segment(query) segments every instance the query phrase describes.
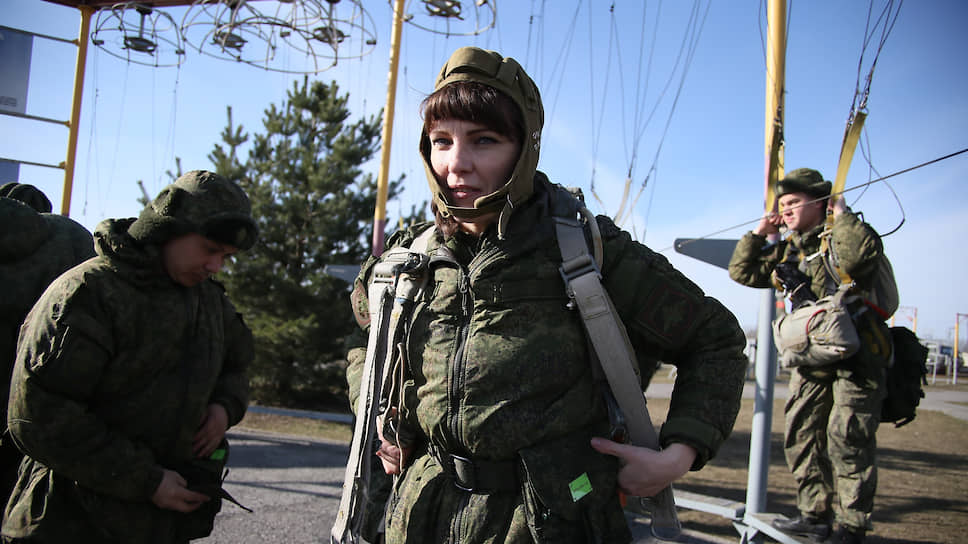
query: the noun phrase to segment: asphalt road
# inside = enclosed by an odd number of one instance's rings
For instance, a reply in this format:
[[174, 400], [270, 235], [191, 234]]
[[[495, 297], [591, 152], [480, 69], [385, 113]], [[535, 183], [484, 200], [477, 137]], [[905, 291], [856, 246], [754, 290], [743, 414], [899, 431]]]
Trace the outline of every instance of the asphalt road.
[[[216, 519], [214, 531], [210, 537], [196, 541], [207, 544], [283, 543], [288, 544], [328, 543], [330, 529], [335, 518], [349, 449], [348, 444], [267, 433], [233, 430], [227, 434], [231, 444], [228, 475], [224, 487], [233, 497], [253, 511], [249, 513], [226, 501]], [[637, 543], [656, 542], [648, 534], [647, 518], [634, 517], [629, 513], [630, 526]], [[716, 541], [688, 531], [681, 542], [707, 543]]]
[[[232, 429], [228, 434], [232, 447], [228, 464], [230, 470], [225, 487], [237, 500], [254, 511], [249, 513], [226, 501], [216, 521], [214, 533], [209, 537], [198, 541], [208, 544], [284, 543], [288, 544], [327, 543], [338, 505], [349, 444], [268, 433], [259, 433]], [[922, 402], [921, 409], [941, 411], [968, 421], [968, 393], [953, 391], [931, 391]], [[654, 542], [648, 535], [646, 520], [642, 518], [629, 518], [637, 543]], [[671, 384], [652, 384], [646, 394], [654, 398], [666, 396], [671, 392]], [[683, 542], [705, 543], [718, 542], [711, 537], [694, 533], [685, 533]], [[777, 383], [775, 397], [784, 398], [787, 394], [785, 384]], [[752, 384], [747, 384], [744, 396], [751, 397], [755, 395]], [[317, 417], [328, 418], [328, 414], [313, 414]]]

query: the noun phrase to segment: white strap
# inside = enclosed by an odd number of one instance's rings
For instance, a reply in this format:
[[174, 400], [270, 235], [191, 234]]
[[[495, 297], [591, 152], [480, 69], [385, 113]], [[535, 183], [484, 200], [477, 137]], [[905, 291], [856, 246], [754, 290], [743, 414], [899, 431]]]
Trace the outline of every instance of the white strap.
[[[399, 331], [399, 321], [405, 315], [404, 306], [413, 303], [426, 284], [426, 248], [436, 229], [431, 226], [415, 239], [410, 248], [394, 248], [385, 253], [373, 271], [373, 277], [368, 292], [370, 307], [370, 331], [356, 410], [356, 419], [339, 507], [331, 533], [331, 544], [358, 543], [368, 498], [371, 461], [381, 398], [392, 379], [395, 338]], [[413, 274], [403, 271], [407, 266], [420, 268]]]

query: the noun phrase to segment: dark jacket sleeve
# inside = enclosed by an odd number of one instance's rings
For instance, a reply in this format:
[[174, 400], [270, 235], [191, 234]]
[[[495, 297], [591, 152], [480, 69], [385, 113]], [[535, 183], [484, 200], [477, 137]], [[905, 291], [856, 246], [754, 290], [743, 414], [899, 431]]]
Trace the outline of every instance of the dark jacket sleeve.
[[782, 244], [767, 247], [767, 238], [749, 231], [736, 244], [728, 266], [729, 277], [736, 282], [750, 287], [761, 288], [767, 288], [772, 286], [771, 275], [782, 254]]
[[222, 368], [211, 397], [211, 402], [221, 404], [226, 410], [230, 427], [239, 423], [244, 416], [248, 405], [249, 394], [248, 369], [254, 359], [254, 344], [252, 332], [245, 323], [242, 316], [224, 294], [222, 298], [226, 345], [226, 354], [222, 364]]
[[693, 468], [697, 470], [713, 457], [732, 429], [740, 405], [743, 383], [748, 361], [744, 353], [745, 337], [734, 315], [715, 299], [706, 296], [701, 289], [671, 266], [665, 258], [636, 242], [606, 219], [600, 218], [605, 245], [604, 282], [628, 330], [640, 362], [642, 375], [648, 376], [654, 369], [654, 361], [658, 360], [677, 366], [677, 375], [668, 415], [660, 433], [660, 443], [664, 446], [676, 442], [688, 444], [698, 451]]
[[877, 265], [877, 261], [883, 253], [883, 245], [879, 235], [866, 223], [861, 221], [855, 213], [845, 212], [835, 218], [831, 236], [834, 250], [841, 268], [854, 279], [865, 285]]
[[43, 296], [28, 317], [18, 347], [9, 402], [8, 425], [17, 446], [28, 455], [70, 480], [75, 480], [92, 489], [126, 500], [149, 500], [161, 480], [163, 474], [150, 448], [115, 431], [90, 409], [110, 359], [112, 342], [109, 317], [99, 313], [96, 297], [83, 285], [73, 285], [67, 276], [61, 276]]

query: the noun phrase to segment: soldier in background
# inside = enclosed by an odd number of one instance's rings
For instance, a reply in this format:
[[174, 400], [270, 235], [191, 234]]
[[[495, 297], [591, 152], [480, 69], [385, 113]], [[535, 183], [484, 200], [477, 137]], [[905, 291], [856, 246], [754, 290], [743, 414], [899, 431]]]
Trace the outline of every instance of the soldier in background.
[[[578, 208], [576, 198], [537, 170], [543, 110], [537, 86], [517, 63], [494, 52], [468, 47], [456, 50], [440, 74], [433, 93], [424, 102], [420, 145], [437, 220], [395, 233], [387, 246], [408, 246], [418, 234], [436, 227], [427, 249], [431, 255], [428, 285], [407, 327], [399, 398], [394, 398], [378, 455], [387, 473], [399, 475], [386, 509], [386, 543], [462, 542], [628, 543], [631, 537], [618, 492], [650, 497], [690, 470], [701, 469], [728, 436], [738, 412], [745, 368], [744, 336], [734, 316], [650, 249], [636, 242], [604, 216], [597, 217], [604, 245], [603, 281], [634, 344], [643, 385], [648, 383], [659, 359], [677, 365], [678, 374], [668, 416], [659, 434], [662, 451], [613, 442], [603, 390], [608, 386], [596, 377], [581, 318], [571, 308], [560, 273], [561, 253], [555, 235], [553, 210]], [[364, 331], [369, 325], [367, 289], [377, 258], [365, 262], [352, 294], [354, 312]], [[361, 346], [348, 353], [351, 405], [356, 406], [367, 348]]]
[[[891, 352], [889, 330], [872, 307], [851, 308], [862, 344], [859, 352], [844, 361], [828, 366], [802, 366], [792, 369], [788, 400], [785, 407], [785, 457], [798, 485], [797, 504], [799, 515], [791, 520], [777, 520], [774, 526], [791, 533], [823, 539], [831, 533], [833, 521], [838, 525], [834, 543], [862, 543], [869, 526], [876, 488], [876, 432], [885, 391], [885, 371]], [[754, 230], [744, 235], [736, 246], [729, 265], [730, 278], [746, 286], [761, 288], [771, 287], [774, 271], [795, 305], [833, 294], [840, 282], [825, 265], [820, 249], [832, 184], [814, 169], [802, 168], [789, 172], [776, 186], [780, 213], [765, 215]], [[870, 288], [876, 265], [884, 249], [880, 237], [872, 228], [847, 209], [841, 196], [830, 204], [834, 218], [831, 236], [841, 268], [853, 278], [862, 292]], [[778, 233], [782, 224], [791, 235], [774, 245], [767, 244], [767, 235]]]
[[47, 196], [33, 185], [14, 182], [9, 182], [0, 186], [0, 197], [4, 197], [19, 201], [25, 204], [39, 213], [51, 213], [52, 209], [52, 205]]
[[52, 281], [63, 272], [95, 255], [92, 236], [82, 225], [64, 216], [50, 214], [51, 203], [44, 193], [32, 185], [10, 182], [0, 187], [0, 283], [5, 287], [0, 303], [0, 397], [0, 502], [5, 503], [17, 479], [17, 471], [22, 455], [6, 434], [6, 416], [10, 377], [15, 356], [17, 339], [22, 322], [36, 301]]
[[[220, 500], [192, 489], [185, 467], [194, 467], [219, 447], [228, 428], [241, 420], [247, 407], [248, 386], [246, 372], [253, 356], [252, 335], [218, 283], [211, 278], [234, 253], [253, 246], [257, 233], [246, 194], [237, 186], [212, 172], [192, 171], [169, 184], [136, 218], [101, 221], [95, 232], [97, 256], [55, 279], [28, 316], [20, 337], [11, 386], [8, 420], [10, 433], [26, 457], [4, 514], [2, 533], [5, 542], [177, 543], [208, 535]], [[214, 485], [222, 483], [220, 469]]]

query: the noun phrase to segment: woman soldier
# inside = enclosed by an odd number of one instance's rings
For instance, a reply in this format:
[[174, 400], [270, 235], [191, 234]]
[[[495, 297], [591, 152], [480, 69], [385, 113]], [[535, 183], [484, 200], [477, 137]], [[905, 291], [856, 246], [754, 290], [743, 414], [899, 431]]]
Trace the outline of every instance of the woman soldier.
[[[401, 399], [388, 410], [394, 425], [385, 426], [379, 455], [386, 473], [398, 475], [385, 513], [387, 543], [461, 542], [554, 543], [628, 542], [631, 538], [618, 493], [650, 497], [690, 470], [702, 468], [729, 434], [738, 410], [745, 368], [744, 336], [734, 316], [654, 253], [602, 216], [597, 219], [604, 245], [602, 279], [632, 339], [644, 388], [660, 360], [676, 364], [678, 375], [669, 412], [660, 434], [661, 452], [608, 441], [610, 424], [601, 380], [596, 378], [581, 317], [571, 308], [559, 270], [561, 258], [552, 212], [576, 201], [573, 195], [536, 170], [544, 112], [537, 87], [516, 61], [492, 52], [466, 46], [456, 51], [441, 70], [433, 92], [422, 104], [424, 122], [419, 145], [433, 198], [434, 222], [398, 232], [388, 240], [388, 247], [407, 246], [430, 227], [437, 228], [426, 250], [432, 256], [428, 281], [407, 324]], [[369, 326], [367, 290], [377, 258], [363, 265], [352, 296], [354, 311], [363, 329]], [[348, 377], [354, 406], [359, 393], [365, 347], [350, 351]], [[588, 482], [581, 493], [574, 493], [575, 482]]]

